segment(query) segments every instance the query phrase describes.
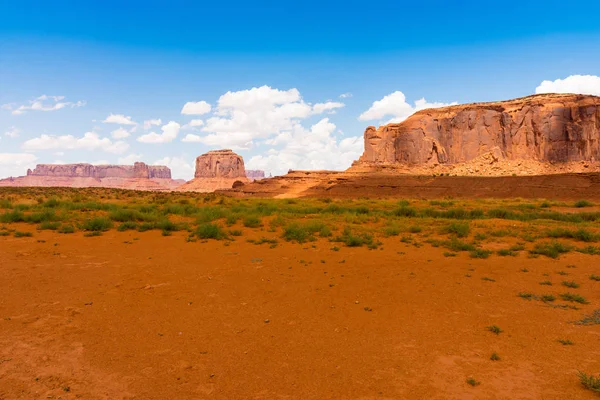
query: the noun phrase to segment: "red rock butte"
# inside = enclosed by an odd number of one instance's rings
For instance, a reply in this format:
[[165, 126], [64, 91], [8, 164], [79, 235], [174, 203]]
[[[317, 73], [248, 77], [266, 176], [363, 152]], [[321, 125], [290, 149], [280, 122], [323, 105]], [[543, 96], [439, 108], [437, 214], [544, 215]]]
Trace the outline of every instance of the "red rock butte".
[[416, 173], [423, 173], [422, 165], [453, 165], [475, 162], [482, 158], [483, 164], [504, 161], [506, 168], [512, 165], [506, 161], [530, 161], [539, 163], [542, 169], [546, 163], [554, 164], [579, 162], [593, 163], [600, 159], [600, 97], [569, 94], [541, 94], [500, 102], [478, 103], [423, 110], [414, 114], [401, 123], [394, 123], [376, 128], [371, 126], [366, 129], [364, 136], [365, 149], [363, 154], [353, 167], [360, 167], [393, 165], [410, 168]]
[[229, 149], [210, 151], [196, 158], [195, 166], [195, 178], [177, 188], [178, 191], [186, 191], [209, 192], [222, 189], [230, 189], [235, 185], [238, 187], [251, 181], [245, 176], [246, 174], [243, 158]]

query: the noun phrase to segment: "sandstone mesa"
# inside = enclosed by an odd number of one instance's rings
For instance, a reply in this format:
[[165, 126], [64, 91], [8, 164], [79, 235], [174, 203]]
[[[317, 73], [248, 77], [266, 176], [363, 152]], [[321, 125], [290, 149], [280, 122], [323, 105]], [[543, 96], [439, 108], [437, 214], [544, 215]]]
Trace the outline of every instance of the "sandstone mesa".
[[243, 158], [239, 155], [228, 149], [210, 151], [196, 158], [194, 179], [185, 183], [175, 190], [180, 191], [212, 192], [216, 190], [229, 189], [243, 185], [250, 182], [246, 174]]

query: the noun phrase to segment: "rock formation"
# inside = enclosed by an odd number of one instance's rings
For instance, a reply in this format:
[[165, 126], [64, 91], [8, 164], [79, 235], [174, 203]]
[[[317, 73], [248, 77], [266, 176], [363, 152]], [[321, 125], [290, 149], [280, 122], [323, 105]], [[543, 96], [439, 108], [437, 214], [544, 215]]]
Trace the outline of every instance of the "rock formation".
[[96, 165], [82, 163], [76, 164], [39, 164], [32, 170], [27, 170], [27, 176], [66, 177], [94, 178], [98, 179], [107, 178], [142, 178], [151, 179], [155, 178], [162, 179], [171, 179], [171, 172], [169, 168], [165, 166], [149, 166], [142, 162], [135, 162], [133, 166], [121, 165]]
[[0, 180], [0, 186], [49, 186], [80, 187], [104, 187], [143, 190], [172, 190], [184, 182], [171, 179], [171, 170], [165, 166], [149, 166], [142, 162], [136, 162], [133, 166], [123, 165], [95, 165], [83, 163], [75, 164], [38, 164], [33, 170], [29, 169], [26, 176]]
[[263, 179], [265, 178], [265, 172], [262, 170], [246, 170], [246, 177], [251, 181]]
[[235, 182], [237, 186], [250, 182], [246, 175], [243, 158], [229, 149], [210, 151], [196, 158], [194, 179], [176, 189], [182, 191], [210, 192], [221, 189], [231, 189]]
[[[364, 133], [365, 151], [351, 170], [357, 170], [363, 167], [398, 166], [406, 172], [423, 173], [424, 167], [449, 166], [464, 174], [483, 172], [474, 170], [496, 163], [496, 174], [523, 172], [523, 164], [533, 173], [548, 173], [555, 166], [567, 168], [556, 172], [572, 172], [567, 165], [575, 163], [594, 166], [595, 161], [600, 160], [600, 97], [568, 94], [544, 94], [499, 102], [467, 104], [419, 111], [401, 123], [389, 124], [378, 128], [368, 127]], [[492, 174], [488, 167], [484, 174]]]

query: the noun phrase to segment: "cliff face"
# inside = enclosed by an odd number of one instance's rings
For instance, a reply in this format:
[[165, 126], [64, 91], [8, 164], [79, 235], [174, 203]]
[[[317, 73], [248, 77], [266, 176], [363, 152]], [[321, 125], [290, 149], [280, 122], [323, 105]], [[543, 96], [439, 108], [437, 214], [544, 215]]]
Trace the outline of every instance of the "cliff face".
[[210, 151], [196, 158], [195, 169], [195, 178], [232, 178], [245, 177], [246, 175], [243, 158], [235, 153], [231, 150], [226, 149], [224, 150], [218, 150]]
[[395, 164], [414, 165], [466, 163], [489, 153], [493, 159], [518, 160], [530, 160], [540, 162], [562, 163], [600, 160], [600, 97], [564, 94], [545, 94], [499, 102], [471, 104], [424, 110], [416, 113], [403, 122], [379, 127], [368, 127], [364, 134], [365, 151], [355, 165], [378, 164]]
[[123, 178], [127, 179], [138, 178], [153, 179], [151, 178], [166, 179], [171, 179], [171, 172], [169, 168], [165, 166], [149, 166], [141, 162], [136, 162], [133, 166], [119, 165], [100, 165], [96, 166], [89, 164], [38, 164], [34, 170], [27, 170], [27, 176], [56, 177], [87, 178], [94, 178], [98, 179], [109, 178]]
[[231, 189], [235, 183], [238, 186], [250, 182], [246, 175], [243, 158], [235, 153], [231, 149], [210, 151], [196, 158], [195, 178], [177, 188], [178, 191], [210, 192], [222, 189]]

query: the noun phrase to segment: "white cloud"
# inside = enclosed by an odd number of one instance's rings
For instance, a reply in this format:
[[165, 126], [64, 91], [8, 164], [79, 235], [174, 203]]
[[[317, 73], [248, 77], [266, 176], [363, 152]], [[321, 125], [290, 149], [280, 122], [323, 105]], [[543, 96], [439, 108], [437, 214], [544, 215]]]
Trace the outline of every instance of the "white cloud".
[[338, 102], [333, 102], [329, 101], [325, 103], [318, 103], [313, 106], [313, 112], [316, 114], [320, 114], [327, 111], [331, 113], [334, 113], [336, 108], [341, 108], [345, 106], [345, 104]]
[[126, 138], [130, 136], [130, 132], [127, 130], [121, 127], [119, 127], [119, 128], [111, 132], [111, 136], [116, 139], [122, 139]]
[[27, 153], [0, 153], [0, 179], [8, 177], [25, 176], [27, 168], [34, 168], [37, 158], [35, 155]]
[[111, 123], [123, 125], [137, 125], [137, 123], [133, 121], [132, 121], [130, 116], [126, 116], [122, 114], [113, 114], [111, 113], [106, 119], [101, 122], [106, 123]]
[[407, 118], [414, 113], [421, 110], [429, 108], [438, 108], [458, 104], [457, 102], [447, 103], [434, 102], [430, 103], [423, 98], [419, 100], [415, 101], [415, 105], [411, 106], [406, 100], [405, 95], [400, 91], [396, 91], [374, 102], [370, 108], [359, 116], [359, 120], [363, 121], [380, 119], [386, 116], [390, 116], [394, 117], [387, 123], [400, 122]]
[[600, 77], [592, 75], [571, 75], [564, 79], [557, 79], [554, 81], [544, 80], [536, 89], [536, 94], [549, 93], [566, 93], [583, 94], [600, 96]]
[[183, 126], [182, 125], [182, 129], [192, 129], [204, 126], [204, 121], [199, 119], [193, 119], [187, 124]]
[[310, 170], [329, 169], [347, 169], [353, 161], [359, 157], [363, 150], [363, 136], [345, 138], [339, 141], [335, 137], [336, 126], [325, 117], [308, 130], [298, 124], [289, 132], [284, 132], [269, 140], [265, 143], [278, 148], [272, 148], [266, 152], [266, 155], [258, 155], [251, 158], [247, 163], [247, 169], [261, 169], [276, 175], [284, 174], [290, 169], [306, 169]]
[[147, 130], [148, 129], [149, 129], [153, 126], [158, 126], [162, 124], [162, 120], [160, 119], [151, 119], [149, 120], [145, 120], [143, 124], [143, 128]]
[[43, 134], [39, 137], [28, 140], [23, 143], [22, 148], [27, 151], [32, 151], [56, 149], [75, 150], [86, 150], [91, 151], [100, 150], [116, 154], [122, 154], [129, 148], [128, 144], [122, 141], [118, 141], [114, 142], [107, 138], [100, 138], [98, 134], [94, 132], [86, 132], [84, 136], [79, 138], [71, 135], [58, 136]]
[[173, 121], [169, 122], [161, 127], [162, 133], [160, 134], [153, 132], [138, 137], [137, 141], [139, 142], [152, 144], [163, 143], [168, 143], [172, 141], [176, 138], [178, 134], [180, 129], [180, 125]]
[[184, 179], [189, 180], [194, 177], [194, 173], [195, 167], [191, 164], [185, 161], [185, 159], [181, 157], [165, 157], [154, 162], [153, 165], [163, 165], [169, 167], [171, 170], [173, 180], [174, 179]]
[[43, 95], [29, 101], [27, 105], [17, 105], [14, 103], [10, 103], [2, 105], [2, 109], [12, 110], [11, 111], [13, 115], [18, 115], [23, 114], [28, 111], [53, 111], [69, 107], [72, 108], [84, 106], [87, 102], [83, 101], [71, 102], [63, 101], [66, 96], [53, 96]]
[[19, 137], [20, 130], [13, 126], [11, 126], [8, 130], [4, 132], [4, 135], [7, 137], [11, 138], [15, 138]]
[[203, 100], [198, 102], [186, 102], [181, 111], [181, 114], [186, 115], [201, 115], [209, 113], [211, 110], [211, 105]]
[[350, 98], [352, 97], [352, 93], [348, 92], [346, 93], [341, 94], [340, 93], [339, 98]]
[[312, 115], [334, 110], [344, 106], [344, 103], [334, 102], [318, 103], [313, 106], [303, 101], [299, 91], [294, 88], [287, 90], [281, 90], [265, 86], [234, 92], [227, 92], [219, 98], [216, 109], [212, 117], [207, 119], [202, 131], [210, 134], [202, 137], [197, 135], [186, 135], [185, 142], [200, 142], [210, 146], [216, 146], [237, 149], [247, 149], [253, 146], [255, 141], [268, 139], [283, 132], [292, 130], [302, 120]]
[[118, 158], [118, 163], [122, 165], [131, 165], [142, 160], [143, 155], [141, 154], [137, 154], [133, 153], [126, 156]]

